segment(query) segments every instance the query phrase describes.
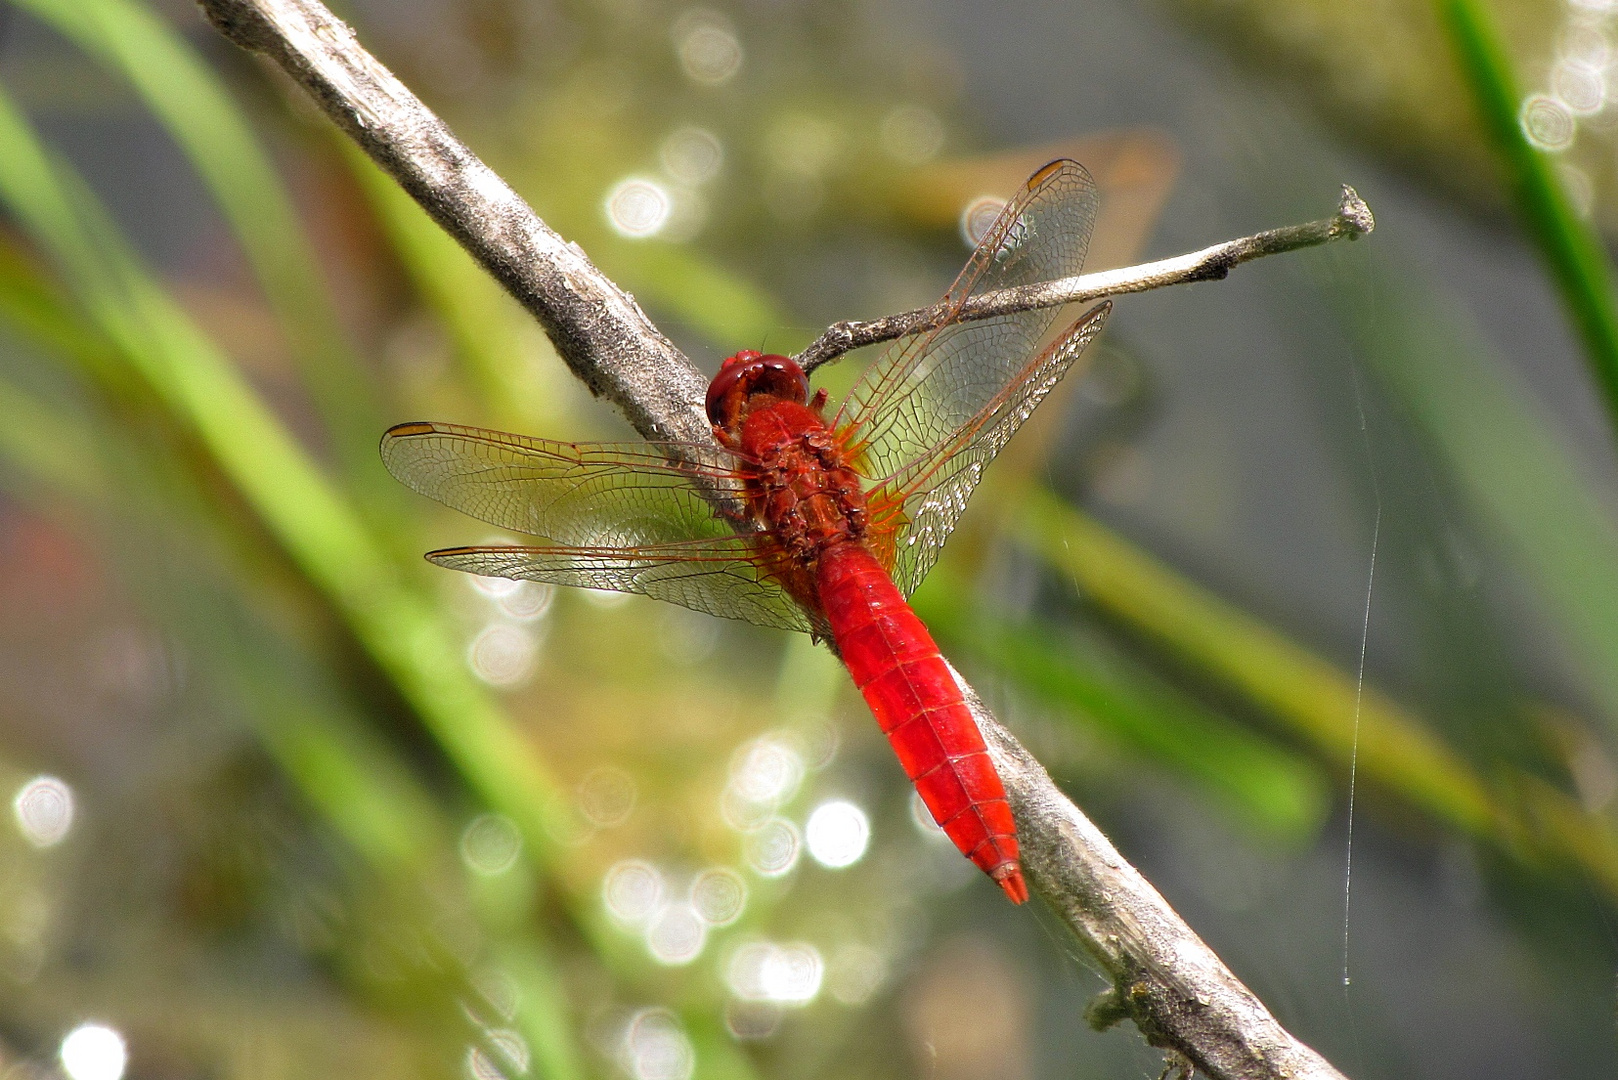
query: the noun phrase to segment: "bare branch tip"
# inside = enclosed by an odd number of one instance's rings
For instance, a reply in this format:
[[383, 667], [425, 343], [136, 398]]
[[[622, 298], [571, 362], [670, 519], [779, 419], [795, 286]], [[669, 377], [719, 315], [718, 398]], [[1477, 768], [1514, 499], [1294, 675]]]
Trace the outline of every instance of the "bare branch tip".
[[1337, 215], [1337, 221], [1343, 233], [1352, 239], [1371, 233], [1375, 226], [1374, 217], [1368, 205], [1358, 194], [1352, 186], [1344, 184]]

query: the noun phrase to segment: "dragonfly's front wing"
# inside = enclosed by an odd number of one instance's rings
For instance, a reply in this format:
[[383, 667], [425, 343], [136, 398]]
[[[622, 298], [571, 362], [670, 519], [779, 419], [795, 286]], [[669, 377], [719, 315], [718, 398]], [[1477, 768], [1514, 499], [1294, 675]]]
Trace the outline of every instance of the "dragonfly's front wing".
[[505, 529], [543, 537], [559, 545], [582, 548], [632, 548], [733, 536], [732, 525], [715, 517], [715, 498], [739, 503], [743, 486], [734, 456], [716, 447], [644, 443], [566, 443], [450, 424], [419, 422], [396, 426], [384, 436], [381, 449], [384, 464], [395, 477], [414, 490], [473, 517]]

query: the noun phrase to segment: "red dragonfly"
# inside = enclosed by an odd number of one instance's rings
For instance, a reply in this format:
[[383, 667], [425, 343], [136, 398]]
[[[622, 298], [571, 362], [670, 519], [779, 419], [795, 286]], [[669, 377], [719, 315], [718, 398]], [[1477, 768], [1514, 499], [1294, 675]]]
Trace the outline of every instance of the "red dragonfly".
[[542, 546], [465, 547], [428, 553], [437, 565], [476, 574], [644, 594], [718, 616], [809, 632], [833, 643], [930, 812], [958, 848], [1019, 904], [1027, 899], [1014, 823], [1003, 786], [951, 670], [906, 600], [933, 564], [985, 468], [1100, 331], [1111, 305], [1091, 309], [1040, 351], [1055, 310], [1030, 311], [957, 322], [962, 304], [975, 295], [1079, 273], [1098, 207], [1094, 181], [1078, 163], [1059, 159], [1038, 171], [996, 219], [943, 301], [947, 317], [937, 328], [898, 341], [869, 368], [830, 420], [825, 390], [810, 395], [807, 377], [789, 358], [743, 350], [725, 361], [707, 392], [706, 406], [719, 446], [641, 443], [564, 443], [438, 423], [407, 423], [389, 430], [380, 448], [388, 470], [410, 488], [493, 525], [550, 540]]

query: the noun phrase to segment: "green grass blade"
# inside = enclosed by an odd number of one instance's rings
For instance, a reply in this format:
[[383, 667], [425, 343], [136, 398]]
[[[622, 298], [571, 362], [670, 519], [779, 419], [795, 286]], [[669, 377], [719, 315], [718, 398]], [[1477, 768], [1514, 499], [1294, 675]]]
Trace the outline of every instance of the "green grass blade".
[[[80, 491], [98, 493], [102, 486], [102, 478], [95, 460], [89, 435], [78, 421], [48, 408], [43, 402], [0, 379], [0, 459], [44, 492]], [[0, 284], [0, 319], [5, 317], [5, 288]]]
[[1344, 770], [1356, 753], [1359, 778], [1393, 794], [1451, 828], [1486, 841], [1533, 866], [1543, 860], [1579, 868], [1618, 900], [1618, 836], [1606, 818], [1584, 813], [1573, 799], [1525, 775], [1503, 776], [1506, 793], [1498, 798], [1465, 761], [1436, 738], [1418, 716], [1321, 658], [1166, 567], [1098, 523], [1043, 492], [1029, 498], [1015, 518], [1013, 531], [1051, 566], [1070, 576], [1088, 600], [1149, 635], [1192, 667], [1265, 708], [1274, 719]]
[[1614, 422], [1618, 426], [1618, 309], [1614, 303], [1610, 266], [1597, 233], [1575, 213], [1546, 153], [1529, 143], [1518, 117], [1522, 99], [1497, 30], [1480, 0], [1438, 0], [1438, 12], [1487, 134], [1506, 164], [1514, 202], [1562, 297], [1563, 303], [1583, 342], [1586, 357]]
[[590, 245], [604, 267], [611, 267], [613, 276], [651, 308], [666, 312], [728, 351], [766, 346], [772, 351], [789, 352], [807, 342], [817, 330], [804, 331], [796, 327], [767, 295], [743, 278], [734, 275], [692, 249], [672, 244], [603, 238]]
[[[338, 146], [417, 290], [448, 331], [470, 383], [481, 398], [493, 426], [545, 432], [557, 428], [563, 420], [559, 403], [566, 392], [553, 381], [567, 376], [558, 356], [530, 316], [395, 182], [344, 136]], [[538, 347], [545, 355], [535, 358], [529, 355]]]
[[1493, 824], [1492, 799], [1468, 766], [1415, 719], [1370, 687], [1361, 696], [1353, 678], [1238, 609], [1179, 576], [1083, 514], [1045, 493], [1030, 496], [1017, 520], [1017, 534], [1053, 566], [1070, 575], [1086, 597], [1150, 633], [1195, 666], [1220, 678], [1285, 720], [1334, 761], [1346, 763], [1354, 752], [1357, 728], [1360, 775], [1395, 788], [1426, 811], [1473, 834], [1488, 834]]
[[[408, 702], [464, 780], [483, 802], [512, 818], [523, 834], [526, 850], [540, 867], [556, 868], [566, 804], [536, 751], [466, 668], [457, 638], [432, 602], [409, 584], [358, 515], [224, 357], [139, 265], [91, 193], [68, 167], [52, 161], [8, 96], [0, 93], [0, 199], [54, 262], [86, 311], [166, 408], [201, 444], [295, 563], [329, 601]], [[569, 896], [575, 918], [600, 955], [620, 974], [639, 977], [591, 900]], [[746, 1059], [731, 1048], [704, 1065], [726, 1072], [750, 1072]], [[692, 1028], [713, 1020], [699, 1011], [687, 1019]]]
[[141, 274], [96, 205], [66, 171], [51, 162], [7, 96], [0, 94], [0, 194], [42, 248], [50, 252], [88, 311], [175, 415], [194, 431], [305, 574], [328, 595], [384, 670], [394, 679], [474, 788], [521, 823], [537, 855], [548, 854], [551, 781], [543, 765], [460, 661], [460, 645], [429, 602], [408, 586], [357, 514], [228, 362], [153, 281]]
[[1334, 279], [1323, 292], [1327, 304], [1340, 312], [1345, 331], [1378, 379], [1428, 440], [1482, 520], [1500, 537], [1542, 600], [1551, 625], [1561, 635], [1610, 734], [1618, 738], [1618, 524], [1611, 505], [1597, 495], [1575, 455], [1550, 422], [1533, 407], [1534, 394], [1495, 353], [1463, 308], [1381, 268], [1373, 258], [1362, 275]]
[[[419, 879], [451, 844], [440, 815], [394, 753], [340, 709], [324, 707], [313, 687], [319, 677], [288, 679], [289, 665], [269, 659], [276, 649], [233, 646], [237, 633], [218, 638], [208, 654], [229, 670], [240, 700], [251, 703], [260, 740], [312, 808], [388, 887], [406, 896], [419, 892]], [[112, 493], [139, 500], [142, 508], [171, 526], [197, 517], [197, 506], [177, 506], [154, 486], [130, 497], [126, 483], [109, 484], [96, 459], [94, 432], [0, 381], [0, 456], [44, 489], [73, 495], [95, 513], [119, 513], [107, 502]], [[517, 1019], [551, 1077], [581, 1076], [557, 972], [534, 962], [539, 945], [531, 941], [521, 949], [498, 945], [493, 958], [519, 983], [523, 1005]], [[29, 319], [14, 324], [47, 348], [67, 343], [101, 353], [108, 346], [81, 332], [76, 338], [46, 324], [74, 318], [40, 281], [21, 273], [0, 274], [0, 316], [23, 310]], [[199, 584], [190, 573], [182, 583], [162, 591], [168, 603], [186, 592], [204, 592], [215, 607], [237, 582], [258, 581], [250, 571], [239, 570], [222, 585]], [[116, 450], [125, 477], [143, 450], [119, 438]], [[246, 600], [241, 606], [253, 611], [276, 608], [275, 602]], [[176, 470], [146, 465], [146, 474], [168, 476]], [[215, 614], [198, 621], [221, 626], [230, 621]]]
[[332, 307], [321, 269], [283, 183], [232, 97], [188, 43], [148, 9], [128, 0], [12, 0], [74, 41], [82, 49], [125, 76], [189, 157], [232, 227], [288, 339], [303, 376], [342, 455], [347, 473], [381, 489], [386, 479], [373, 453], [378, 430], [385, 426], [372, 390], [346, 341], [346, 333]]

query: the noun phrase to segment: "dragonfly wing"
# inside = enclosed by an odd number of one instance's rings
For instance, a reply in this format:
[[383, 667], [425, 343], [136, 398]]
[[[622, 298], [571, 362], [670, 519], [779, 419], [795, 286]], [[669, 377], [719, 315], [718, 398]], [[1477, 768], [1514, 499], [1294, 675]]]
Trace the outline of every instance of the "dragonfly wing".
[[[731, 457], [713, 447], [638, 443], [563, 443], [447, 424], [414, 423], [397, 426], [384, 436], [381, 455], [390, 473], [414, 490], [498, 527], [548, 538], [554, 545], [457, 548], [428, 554], [435, 564], [470, 573], [643, 594], [718, 616], [796, 630], [816, 631], [811, 616], [797, 605], [772, 570], [780, 561], [763, 533], [737, 534], [752, 525], [740, 502], [742, 484]], [[733, 520], [716, 513], [715, 506], [736, 508]]]
[[[914, 475], [933, 472], [939, 456], [957, 445], [957, 433], [983, 416], [1026, 371], [1030, 357], [1056, 317], [1057, 309], [1043, 309], [945, 325], [901, 340], [869, 368], [856, 385], [834, 423], [860, 455], [860, 470], [874, 481], [907, 490]], [[956, 312], [971, 296], [1079, 274], [1096, 217], [1098, 197], [1092, 176], [1078, 163], [1060, 159], [1037, 172], [998, 217], [943, 300], [947, 312]]]
[[[637, 443], [564, 443], [448, 424], [413, 423], [396, 426], [384, 436], [380, 450], [387, 469], [405, 485], [466, 514], [510, 531], [542, 536], [570, 548], [630, 548], [734, 535], [736, 526], [716, 514], [715, 506], [733, 506], [738, 524], [749, 520], [740, 511], [741, 481], [731, 460], [715, 447]], [[687, 463], [673, 464], [673, 455]]]
[[429, 553], [428, 559], [438, 565], [483, 576], [502, 577], [645, 595], [713, 615], [786, 629], [813, 632], [821, 631], [770, 572], [770, 552], [753, 538], [733, 535], [706, 541], [624, 548], [495, 546], [448, 549]]
[[911, 469], [873, 489], [870, 500], [875, 510], [874, 529], [891, 528], [895, 534], [892, 578], [903, 593], [910, 595], [930, 570], [986, 467], [1007, 443], [1030, 414], [1075, 363], [1103, 327], [1112, 305], [1106, 302], [1089, 311], [1028, 364], [979, 415], [964, 425], [931, 461], [930, 469]]

